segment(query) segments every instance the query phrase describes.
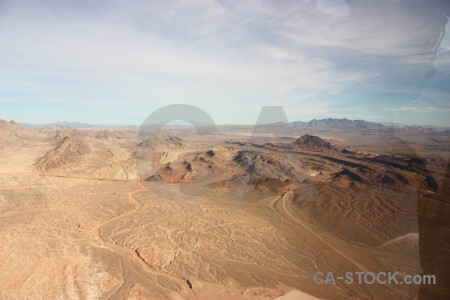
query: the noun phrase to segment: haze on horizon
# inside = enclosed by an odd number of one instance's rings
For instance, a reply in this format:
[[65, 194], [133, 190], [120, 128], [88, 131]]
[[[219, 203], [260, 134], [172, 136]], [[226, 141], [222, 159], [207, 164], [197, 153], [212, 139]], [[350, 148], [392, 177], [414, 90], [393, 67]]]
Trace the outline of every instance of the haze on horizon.
[[262, 106], [280, 105], [284, 107], [289, 121], [334, 118], [363, 119], [368, 121], [449, 126], [448, 115], [450, 111], [450, 42], [448, 21], [450, 6], [447, 1], [323, 1], [175, 1], [164, 3], [153, 1], [96, 1], [84, 2], [38, 0], [34, 1], [0, 1], [0, 101], [0, 118], [30, 123], [50, 123], [58, 121], [76, 121], [94, 124], [141, 124], [150, 113], [165, 105], [181, 103], [194, 105], [206, 111], [217, 124], [255, 124]]

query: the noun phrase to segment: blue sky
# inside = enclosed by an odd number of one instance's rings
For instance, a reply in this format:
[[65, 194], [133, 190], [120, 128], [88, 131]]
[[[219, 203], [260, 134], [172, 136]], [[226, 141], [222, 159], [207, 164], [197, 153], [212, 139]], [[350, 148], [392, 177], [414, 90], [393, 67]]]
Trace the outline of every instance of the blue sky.
[[58, 121], [77, 121], [98, 124], [141, 124], [148, 115], [160, 107], [171, 104], [191, 104], [205, 110], [217, 124], [230, 123], [255, 124], [262, 106], [282, 105], [290, 121], [332, 117], [336, 118], [365, 119], [370, 121], [449, 126], [450, 98], [450, 28], [448, 24], [449, 6], [447, 1], [366, 1], [208, 1], [204, 0], [188, 1], [7, 1], [0, 2], [0, 118], [33, 123], [48, 123]]

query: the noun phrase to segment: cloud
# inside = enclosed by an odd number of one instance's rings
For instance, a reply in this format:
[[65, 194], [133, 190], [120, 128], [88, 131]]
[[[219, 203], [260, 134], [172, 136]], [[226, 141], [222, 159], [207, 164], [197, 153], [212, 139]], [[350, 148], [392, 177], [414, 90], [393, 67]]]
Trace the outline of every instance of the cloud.
[[[406, 1], [387, 2], [381, 1], [371, 2], [365, 9], [355, 4], [348, 5], [343, 1], [178, 1], [165, 2], [143, 1], [100, 1], [84, 2], [42, 0], [38, 1], [14, 1], [5, 6], [0, 23], [0, 36], [4, 42], [0, 44], [0, 103], [5, 102], [69, 104], [92, 106], [128, 107], [123, 111], [130, 111], [133, 106], [142, 110], [147, 103], [149, 112], [165, 104], [187, 103], [206, 108], [231, 123], [236, 120], [252, 123], [254, 118], [235, 108], [244, 107], [257, 112], [262, 105], [283, 105], [293, 112], [307, 111], [310, 115], [334, 114], [338, 106], [348, 101], [348, 90], [365, 101], [367, 95], [385, 91], [401, 91], [413, 98], [433, 67], [433, 51], [440, 34], [439, 27], [443, 21], [434, 14], [439, 7], [434, 1], [426, 7], [409, 5]], [[441, 55], [441, 65], [447, 64], [446, 56]], [[384, 101], [395, 102], [395, 96]]]
[[399, 107], [385, 108], [385, 110], [392, 111], [406, 112], [425, 113], [446, 113], [450, 112], [450, 108], [446, 108], [429, 106], [425, 107], [403, 106], [404, 107]]
[[[193, 40], [199, 35], [206, 36], [206, 44], [195, 47], [190, 43], [171, 38], [169, 32], [169, 37], [161, 36], [163, 29], [149, 32], [146, 24], [129, 24], [131, 16], [123, 16], [116, 12], [118, 17], [105, 16], [99, 20], [85, 20], [81, 22], [77, 16], [50, 15], [48, 21], [42, 22], [40, 13], [38, 18], [10, 18], [0, 29], [0, 34], [3, 39], [11, 42], [0, 45], [4, 80], [2, 88], [11, 90], [29, 81], [34, 82], [39, 86], [47, 84], [51, 86], [63, 86], [66, 90], [68, 83], [93, 82], [142, 86], [153, 80], [179, 81], [190, 82], [192, 86], [196, 84], [204, 88], [208, 85], [218, 85], [251, 93], [259, 92], [269, 95], [282, 95], [294, 89], [335, 89], [342, 82], [357, 79], [357, 75], [350, 75], [344, 78], [335, 75], [325, 60], [305, 56], [295, 51], [274, 46], [264, 47], [248, 41], [254, 51], [248, 54], [241, 52], [242, 46], [228, 47], [228, 57], [219, 51], [208, 51], [213, 46], [211, 39], [217, 39], [222, 34], [202, 30], [208, 21], [208, 27], [214, 28], [216, 23], [210, 22], [217, 13], [209, 6], [187, 6], [182, 2], [169, 9], [163, 19], [179, 20], [178, 24], [186, 25], [189, 34]], [[181, 15], [188, 15], [194, 10], [199, 22], [185, 22]], [[227, 16], [228, 21], [218, 22], [228, 24], [234, 18]], [[196, 28], [189, 28], [188, 24], [195, 24]], [[159, 27], [164, 28], [165, 22]], [[222, 40], [219, 44], [226, 44]]]

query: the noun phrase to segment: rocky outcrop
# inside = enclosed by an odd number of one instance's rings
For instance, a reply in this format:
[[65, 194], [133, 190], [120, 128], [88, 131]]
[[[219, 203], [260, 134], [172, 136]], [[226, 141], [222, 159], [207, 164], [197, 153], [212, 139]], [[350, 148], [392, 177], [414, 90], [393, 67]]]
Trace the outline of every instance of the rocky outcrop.
[[327, 142], [320, 138], [321, 137], [305, 134], [292, 143], [291, 146], [297, 149], [308, 151], [329, 151], [334, 152], [338, 150], [328, 142]]

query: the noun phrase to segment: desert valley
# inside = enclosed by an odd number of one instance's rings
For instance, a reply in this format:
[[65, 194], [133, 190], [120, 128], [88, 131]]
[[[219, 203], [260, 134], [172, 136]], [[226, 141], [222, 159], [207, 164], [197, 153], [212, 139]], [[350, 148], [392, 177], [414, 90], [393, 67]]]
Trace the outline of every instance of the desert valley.
[[[257, 126], [218, 125], [216, 133], [199, 135], [190, 126], [166, 125], [158, 136], [146, 137], [138, 127], [76, 129], [64, 126], [29, 127], [0, 120], [0, 299], [233, 299], [418, 299], [446, 299], [450, 296], [448, 259], [450, 218], [449, 131], [416, 127], [396, 127], [367, 122], [342, 119], [325, 119], [306, 122], [281, 123]], [[342, 281], [331, 284], [316, 284], [313, 279], [316, 272], [342, 274], [358, 272], [399, 272], [400, 278], [406, 274], [435, 274], [438, 282], [434, 285], [346, 284]]]

